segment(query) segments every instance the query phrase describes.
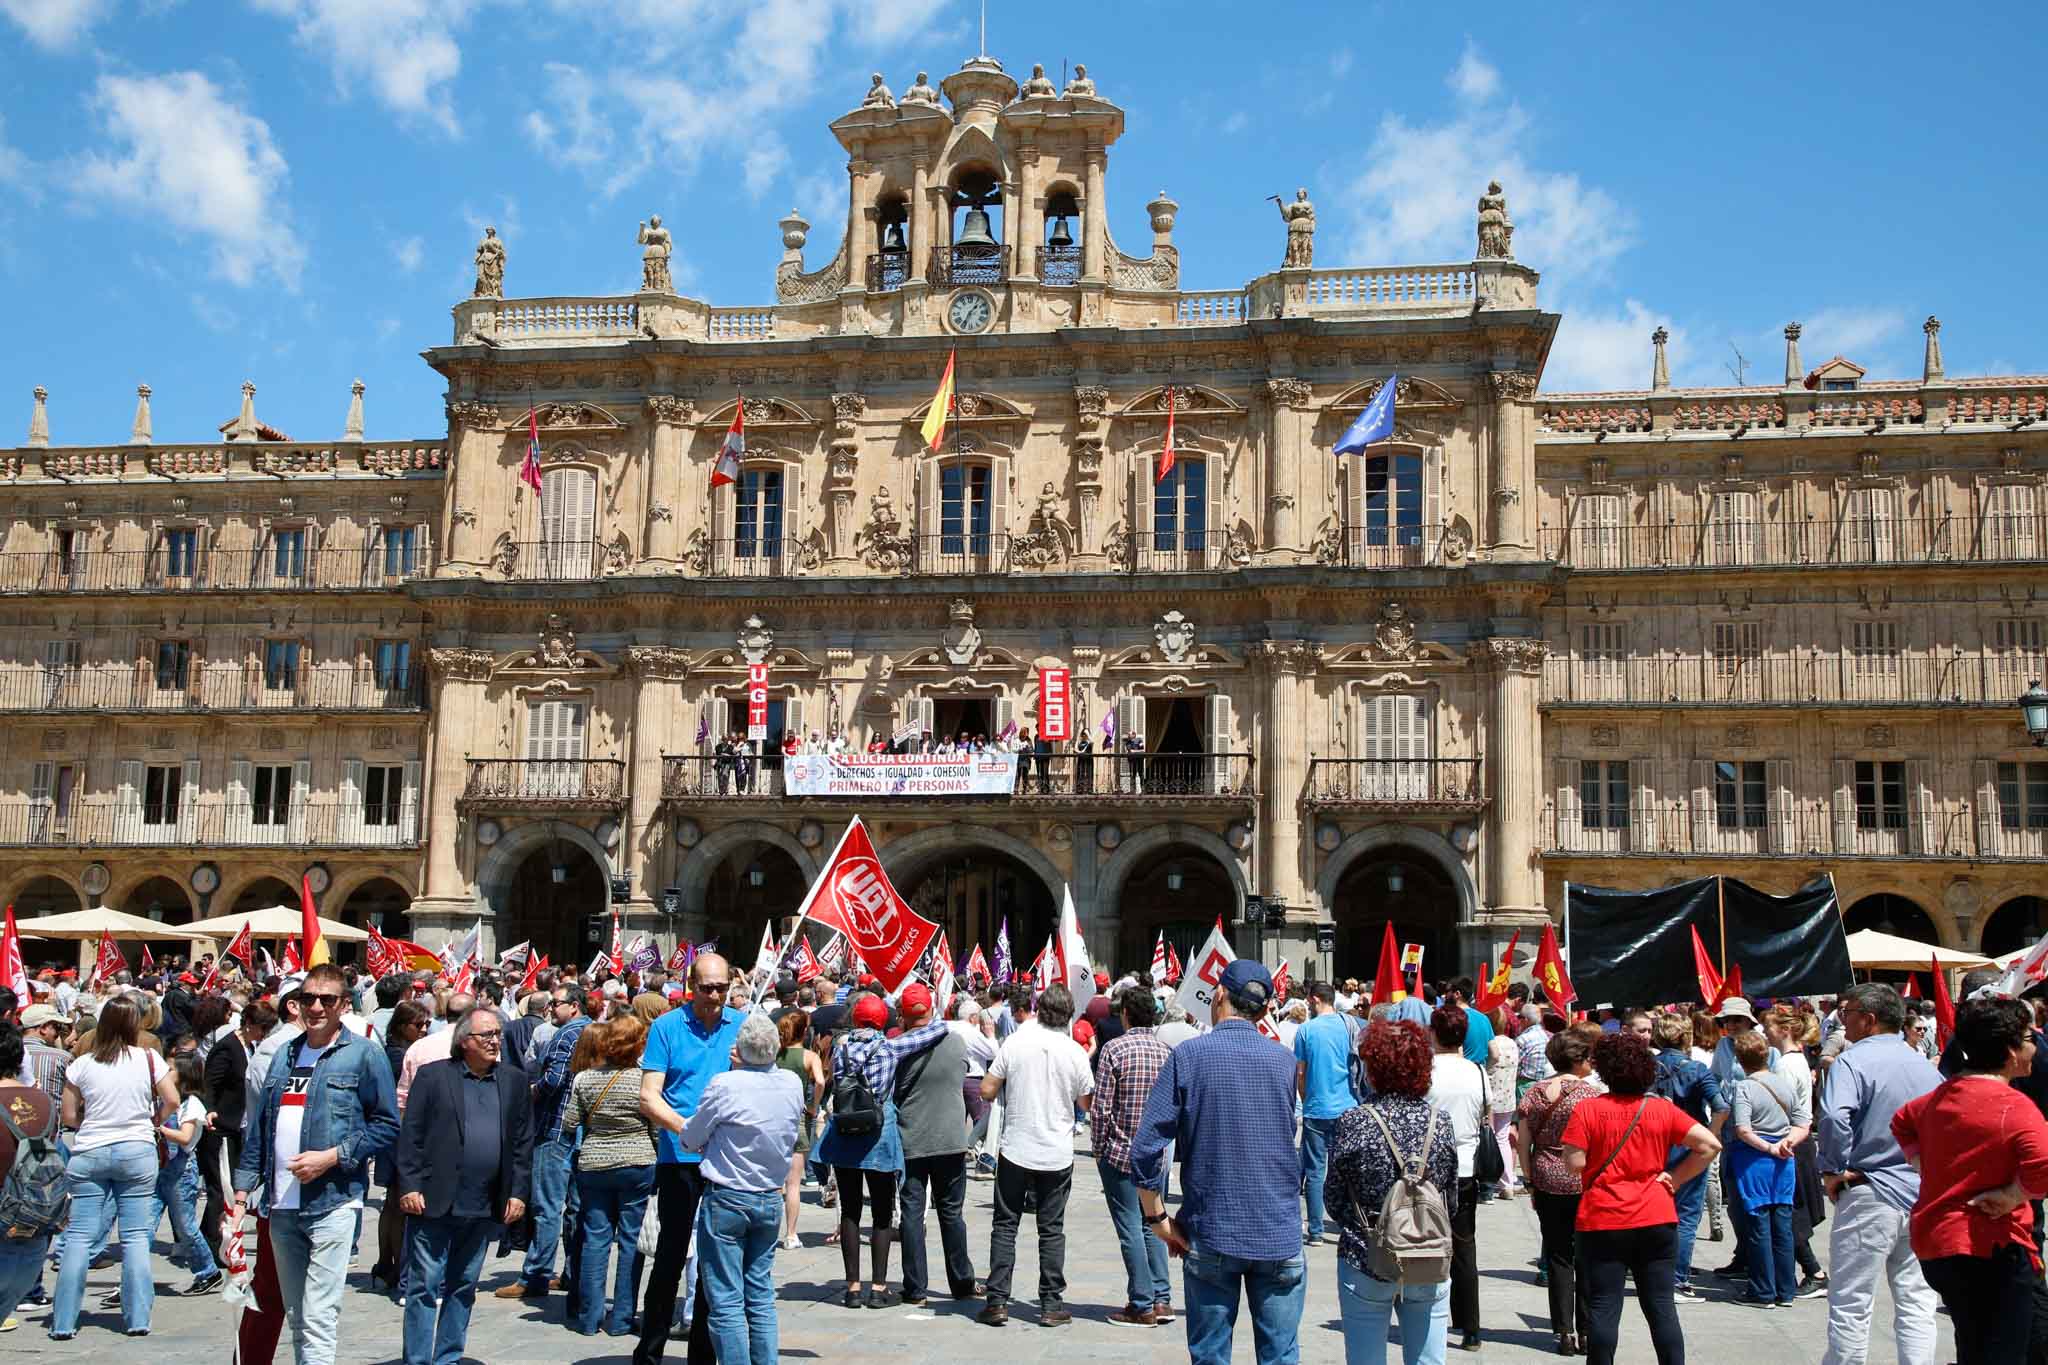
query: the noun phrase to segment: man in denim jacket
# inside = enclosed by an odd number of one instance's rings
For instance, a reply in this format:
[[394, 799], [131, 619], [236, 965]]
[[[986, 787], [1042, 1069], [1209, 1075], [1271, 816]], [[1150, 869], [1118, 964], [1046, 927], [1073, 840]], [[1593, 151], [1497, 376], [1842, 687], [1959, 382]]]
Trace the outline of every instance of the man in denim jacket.
[[338, 967], [323, 962], [308, 970], [299, 994], [305, 1032], [273, 1058], [257, 1103], [246, 1116], [242, 1156], [235, 1174], [235, 1215], [244, 1214], [253, 1190], [258, 1213], [267, 1215], [279, 1289], [289, 1316], [297, 1365], [333, 1365], [342, 1292], [373, 1159], [392, 1150], [399, 1127], [394, 1081], [383, 1050], [341, 1026], [346, 1000], [345, 978]]

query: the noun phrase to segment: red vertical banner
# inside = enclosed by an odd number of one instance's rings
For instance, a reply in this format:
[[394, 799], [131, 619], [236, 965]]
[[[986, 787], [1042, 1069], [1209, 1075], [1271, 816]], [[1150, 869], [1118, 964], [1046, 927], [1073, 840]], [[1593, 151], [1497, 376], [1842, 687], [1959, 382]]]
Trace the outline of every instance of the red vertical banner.
[[1065, 667], [1042, 667], [1039, 672], [1040, 693], [1039, 704], [1039, 734], [1048, 741], [1066, 741], [1072, 738], [1071, 672]]
[[748, 738], [754, 741], [767, 741], [769, 699], [768, 687], [769, 669], [768, 664], [749, 664], [748, 669], [747, 698]]

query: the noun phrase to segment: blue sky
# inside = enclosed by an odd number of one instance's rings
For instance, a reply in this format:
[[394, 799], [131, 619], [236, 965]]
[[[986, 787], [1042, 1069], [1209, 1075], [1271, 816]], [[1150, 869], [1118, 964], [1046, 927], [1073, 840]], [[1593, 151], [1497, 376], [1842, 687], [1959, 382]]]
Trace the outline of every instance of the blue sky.
[[[974, 52], [977, 7], [958, 0], [0, 0], [0, 430], [6, 444], [25, 432], [32, 385], [48, 386], [57, 443], [125, 440], [138, 381], [151, 383], [158, 441], [200, 440], [235, 412], [244, 377], [258, 384], [258, 416], [302, 440], [339, 435], [351, 378], [364, 378], [371, 439], [442, 431], [441, 385], [416, 352], [445, 341], [481, 224], [494, 222], [509, 243], [508, 294], [622, 293], [637, 280], [636, 222], [658, 211], [676, 232], [678, 288], [724, 306], [770, 302], [780, 216], [796, 203], [814, 223], [810, 265], [832, 253], [843, 208], [844, 157], [825, 125], [858, 103], [875, 69], [900, 93], [921, 66], [937, 80]], [[2048, 43], [2033, 7], [1804, 7], [1726, 7], [1676, 26], [1661, 5], [1442, 7], [990, 0], [988, 49], [1015, 74], [1081, 60], [1128, 120], [1108, 167], [1113, 228], [1127, 245], [1148, 241], [1143, 205], [1162, 186], [1176, 198], [1186, 287], [1229, 288], [1278, 264], [1284, 232], [1265, 195], [1308, 185], [1319, 207], [1319, 265], [1468, 259], [1474, 199], [1490, 174], [1506, 183], [1520, 259], [1544, 271], [1544, 303], [1566, 315], [1546, 389], [1645, 385], [1652, 327], [1671, 327], [1676, 383], [1726, 383], [1738, 348], [1755, 383], [1781, 375], [1783, 323], [1803, 320], [1808, 365], [1843, 351], [1880, 377], [1918, 374], [1922, 318], [1938, 312], [1951, 375], [2048, 371], [2028, 293], [2044, 238], [2038, 102]]]

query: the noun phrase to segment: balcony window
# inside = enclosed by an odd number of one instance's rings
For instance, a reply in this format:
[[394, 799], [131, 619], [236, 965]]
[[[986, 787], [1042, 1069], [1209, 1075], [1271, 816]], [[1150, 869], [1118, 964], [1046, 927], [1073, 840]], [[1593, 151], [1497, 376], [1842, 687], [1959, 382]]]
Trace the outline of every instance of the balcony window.
[[1872, 563], [1889, 561], [1895, 558], [1893, 533], [1895, 494], [1891, 488], [1873, 487], [1849, 490], [1844, 528], [1844, 555], [1850, 561]]
[[375, 827], [394, 827], [398, 825], [403, 797], [403, 765], [372, 765], [365, 768], [363, 781], [364, 824]]
[[1713, 770], [1714, 779], [1713, 792], [1717, 827], [1723, 830], [1762, 829], [1766, 824], [1766, 764], [1762, 761], [1716, 761]]
[[1579, 498], [1572, 533], [1571, 559], [1575, 565], [1586, 568], [1616, 568], [1622, 565], [1621, 526], [1621, 497], [1603, 493]]
[[181, 765], [149, 765], [144, 772], [143, 801], [143, 823], [148, 826], [171, 826], [178, 822], [183, 794], [183, 770]]
[[1419, 546], [1422, 542], [1423, 506], [1423, 462], [1420, 456], [1395, 454], [1370, 456], [1365, 459], [1364, 486], [1361, 510], [1365, 546]]
[[410, 640], [377, 640], [374, 645], [375, 686], [387, 691], [402, 691], [409, 687], [410, 673]]
[[955, 462], [943, 466], [940, 472], [940, 519], [941, 553], [945, 555], [986, 555], [990, 548], [991, 468], [986, 465]]
[[1629, 762], [1625, 760], [1606, 761], [1586, 760], [1580, 762], [1580, 821], [1582, 828], [1624, 830], [1629, 827], [1629, 807], [1630, 797]]
[[2031, 484], [2010, 483], [1991, 485], [1985, 489], [1983, 551], [1986, 558], [1995, 560], [2032, 559], [2040, 554], [2039, 488]]
[[304, 577], [306, 533], [303, 528], [273, 530], [270, 563], [272, 581], [295, 582]]
[[1857, 829], [1862, 830], [1903, 830], [1906, 826], [1904, 763], [1899, 761], [1858, 761], [1855, 765], [1855, 793]]
[[158, 691], [185, 691], [189, 685], [191, 645], [187, 640], [163, 640], [157, 645], [154, 675], [155, 686]]
[[289, 819], [293, 785], [293, 764], [257, 765], [252, 774], [252, 801], [251, 824], [258, 826], [284, 826]]
[[1734, 678], [1747, 672], [1753, 674], [1761, 658], [1761, 627], [1759, 622], [1716, 622], [1714, 626], [1713, 664], [1715, 677], [1723, 679]]
[[398, 578], [410, 577], [416, 572], [418, 527], [386, 527], [382, 532], [383, 554], [383, 577]]
[[1762, 559], [1761, 546], [1762, 529], [1756, 493], [1747, 491], [1728, 491], [1714, 494], [1710, 505], [1709, 526], [1712, 563], [1724, 565], [1756, 564]]
[[296, 640], [271, 639], [264, 642], [264, 689], [270, 692], [288, 692], [297, 690], [302, 643]]
[[1852, 673], [1859, 679], [1897, 679], [1900, 667], [1900, 657], [1898, 623], [1892, 621], [1860, 621], [1852, 623], [1851, 640]]
[[522, 795], [539, 798], [571, 798], [581, 796], [588, 706], [581, 702], [553, 700], [529, 704], [527, 717], [526, 766]]
[[569, 467], [547, 470], [543, 477], [540, 513], [540, 578], [557, 580], [589, 578], [594, 571], [595, 531], [594, 518], [596, 478], [592, 470]]
[[197, 530], [192, 528], [175, 528], [164, 531], [163, 538], [165, 575], [170, 578], [190, 578], [196, 574]]
[[1177, 458], [1173, 468], [1155, 484], [1153, 499], [1154, 549], [1160, 551], [1184, 550], [1197, 555], [1206, 549], [1208, 501], [1207, 461], [1200, 458]]
[[2048, 762], [1999, 762], [1996, 768], [2001, 829], [2009, 831], [2048, 829]]
[[784, 508], [783, 495], [783, 471], [778, 468], [744, 469], [734, 492], [735, 560], [780, 559]]

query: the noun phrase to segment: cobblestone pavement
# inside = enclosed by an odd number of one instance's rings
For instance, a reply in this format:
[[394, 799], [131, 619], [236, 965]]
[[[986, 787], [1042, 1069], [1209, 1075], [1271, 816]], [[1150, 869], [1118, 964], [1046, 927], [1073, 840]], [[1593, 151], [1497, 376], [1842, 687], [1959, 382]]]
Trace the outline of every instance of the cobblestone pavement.
[[[1070, 1327], [1041, 1329], [1029, 1301], [1015, 1306], [1010, 1326], [997, 1331], [972, 1322], [976, 1304], [957, 1305], [936, 1295], [927, 1309], [851, 1310], [839, 1306], [840, 1250], [822, 1241], [837, 1214], [816, 1207], [816, 1190], [806, 1190], [801, 1251], [777, 1253], [782, 1359], [842, 1363], [991, 1359], [1075, 1362], [1186, 1361], [1184, 1328], [1140, 1329], [1111, 1326], [1106, 1316], [1120, 1306], [1123, 1271], [1093, 1164], [1081, 1156], [1067, 1213]], [[140, 1365], [227, 1365], [232, 1347], [229, 1313], [218, 1296], [187, 1300], [159, 1295], [148, 1342], [122, 1339], [117, 1310], [97, 1309], [98, 1298], [118, 1284], [118, 1267], [92, 1272], [83, 1329], [72, 1343], [51, 1343], [44, 1334], [47, 1309], [27, 1310], [20, 1330], [0, 1337], [0, 1360], [130, 1361]], [[1545, 1291], [1535, 1284], [1530, 1264], [1538, 1246], [1536, 1219], [1526, 1199], [1485, 1204], [1477, 1217], [1485, 1346], [1476, 1356], [1453, 1351], [1450, 1359], [1493, 1363], [1552, 1360]], [[1757, 1311], [1733, 1304], [1731, 1282], [1703, 1276], [1709, 1301], [1680, 1307], [1692, 1362], [1798, 1365], [1819, 1361], [1825, 1344], [1825, 1299], [1805, 1300], [1789, 1310]], [[558, 1294], [538, 1305], [497, 1301], [487, 1291], [510, 1281], [519, 1261], [491, 1259], [470, 1332], [468, 1358], [489, 1365], [561, 1365], [565, 1362], [627, 1362], [631, 1340], [577, 1337], [562, 1326], [563, 1300]], [[401, 1314], [389, 1298], [366, 1289], [371, 1232], [344, 1303], [339, 1363], [397, 1361]], [[1309, 1295], [1300, 1337], [1303, 1362], [1342, 1362], [1332, 1246], [1311, 1248]], [[993, 1184], [969, 1183], [970, 1242], [978, 1270], [986, 1271]], [[1632, 1301], [1624, 1312], [1620, 1361], [1653, 1360], [1643, 1322]], [[1888, 1300], [1880, 1294], [1870, 1365], [1895, 1362]], [[1035, 1284], [1036, 1240], [1028, 1217], [1019, 1239], [1018, 1288], [1028, 1294]], [[1240, 1316], [1234, 1360], [1253, 1362], [1249, 1316]], [[1698, 1261], [1707, 1270], [1725, 1262], [1728, 1246], [1700, 1241]], [[160, 1291], [187, 1279], [157, 1258]], [[1948, 1359], [1953, 1338], [1943, 1317], [1941, 1361]], [[672, 1341], [668, 1359], [683, 1365], [685, 1345]], [[934, 1224], [928, 1238], [934, 1259], [939, 1249]], [[290, 1361], [288, 1334], [277, 1359]], [[1815, 1249], [1827, 1257], [1824, 1228]], [[900, 1278], [900, 1247], [891, 1268]], [[1172, 1272], [1179, 1303], [1180, 1270]]]

